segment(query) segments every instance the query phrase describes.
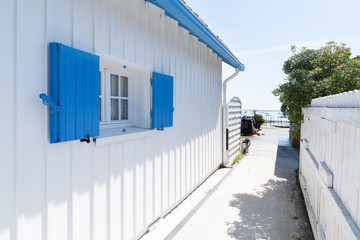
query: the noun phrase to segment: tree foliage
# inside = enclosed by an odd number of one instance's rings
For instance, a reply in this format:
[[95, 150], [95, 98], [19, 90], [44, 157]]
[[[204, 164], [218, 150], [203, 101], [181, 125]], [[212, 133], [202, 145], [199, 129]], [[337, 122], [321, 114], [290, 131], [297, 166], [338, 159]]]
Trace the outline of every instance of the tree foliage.
[[284, 84], [279, 85], [277, 89], [273, 90], [273, 94], [279, 97], [281, 104], [281, 111], [288, 116], [291, 122], [300, 124], [302, 117], [302, 108], [310, 104], [312, 99], [325, 96], [352, 90], [360, 89], [360, 56], [351, 59], [351, 49], [344, 44], [338, 44], [335, 42], [330, 42], [320, 49], [310, 49], [302, 48], [300, 52], [296, 52], [296, 47], [292, 45], [293, 56], [284, 62], [283, 70], [287, 76]]

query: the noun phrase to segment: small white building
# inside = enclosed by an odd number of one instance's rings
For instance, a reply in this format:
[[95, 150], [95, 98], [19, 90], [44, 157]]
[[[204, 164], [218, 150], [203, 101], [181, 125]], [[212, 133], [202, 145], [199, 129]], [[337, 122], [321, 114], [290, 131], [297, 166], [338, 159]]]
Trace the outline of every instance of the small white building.
[[81, 240], [130, 239], [140, 237], [155, 220], [169, 212], [222, 163], [222, 61], [241, 71], [245, 68], [213, 32], [180, 0], [8, 0], [0, 2], [0, 36], [1, 70], [0, 88], [1, 130], [3, 136], [0, 141], [0, 240]]

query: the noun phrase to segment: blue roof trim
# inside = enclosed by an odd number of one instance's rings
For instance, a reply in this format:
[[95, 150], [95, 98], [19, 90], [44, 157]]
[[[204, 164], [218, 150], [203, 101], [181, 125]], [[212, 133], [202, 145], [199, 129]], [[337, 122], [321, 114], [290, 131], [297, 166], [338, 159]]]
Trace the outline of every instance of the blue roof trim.
[[197, 37], [200, 41], [204, 43], [211, 49], [226, 63], [233, 67], [242, 71], [246, 68], [234, 55], [220, 40], [214, 33], [212, 33], [208, 27], [204, 25], [196, 15], [180, 0], [146, 0], [149, 2], [159, 7], [164, 10], [166, 15], [176, 20], [179, 24], [181, 26], [188, 30], [192, 34]]

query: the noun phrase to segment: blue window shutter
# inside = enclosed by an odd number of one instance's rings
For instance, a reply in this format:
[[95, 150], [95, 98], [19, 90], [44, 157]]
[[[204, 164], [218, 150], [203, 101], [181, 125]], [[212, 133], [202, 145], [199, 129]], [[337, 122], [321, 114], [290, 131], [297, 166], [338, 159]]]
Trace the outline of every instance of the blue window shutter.
[[152, 128], [162, 129], [166, 127], [173, 127], [173, 114], [174, 110], [173, 101], [173, 77], [171, 76], [155, 72], [153, 72], [152, 83]]
[[50, 112], [50, 143], [62, 142], [86, 138], [88, 134], [92, 137], [99, 135], [99, 57], [95, 55], [88, 53], [57, 43], [50, 43], [49, 50], [49, 84], [50, 96], [53, 100], [55, 104], [60, 106], [60, 112]]

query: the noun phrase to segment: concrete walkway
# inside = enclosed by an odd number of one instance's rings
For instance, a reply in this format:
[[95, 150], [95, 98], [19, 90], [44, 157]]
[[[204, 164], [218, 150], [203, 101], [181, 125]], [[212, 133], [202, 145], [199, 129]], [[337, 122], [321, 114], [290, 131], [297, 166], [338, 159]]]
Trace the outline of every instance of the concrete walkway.
[[298, 151], [289, 145], [288, 136], [288, 129], [264, 128], [265, 135], [250, 137], [252, 142], [250, 151], [244, 159], [232, 169], [223, 169], [218, 171], [212, 176], [182, 204], [153, 228], [143, 239], [172, 239], [185, 240], [192, 239], [203, 240], [244, 239], [248, 240], [257, 239], [272, 239], [279, 240], [296, 239], [300, 236], [291, 186], [289, 180], [294, 176], [294, 172], [298, 167]]

